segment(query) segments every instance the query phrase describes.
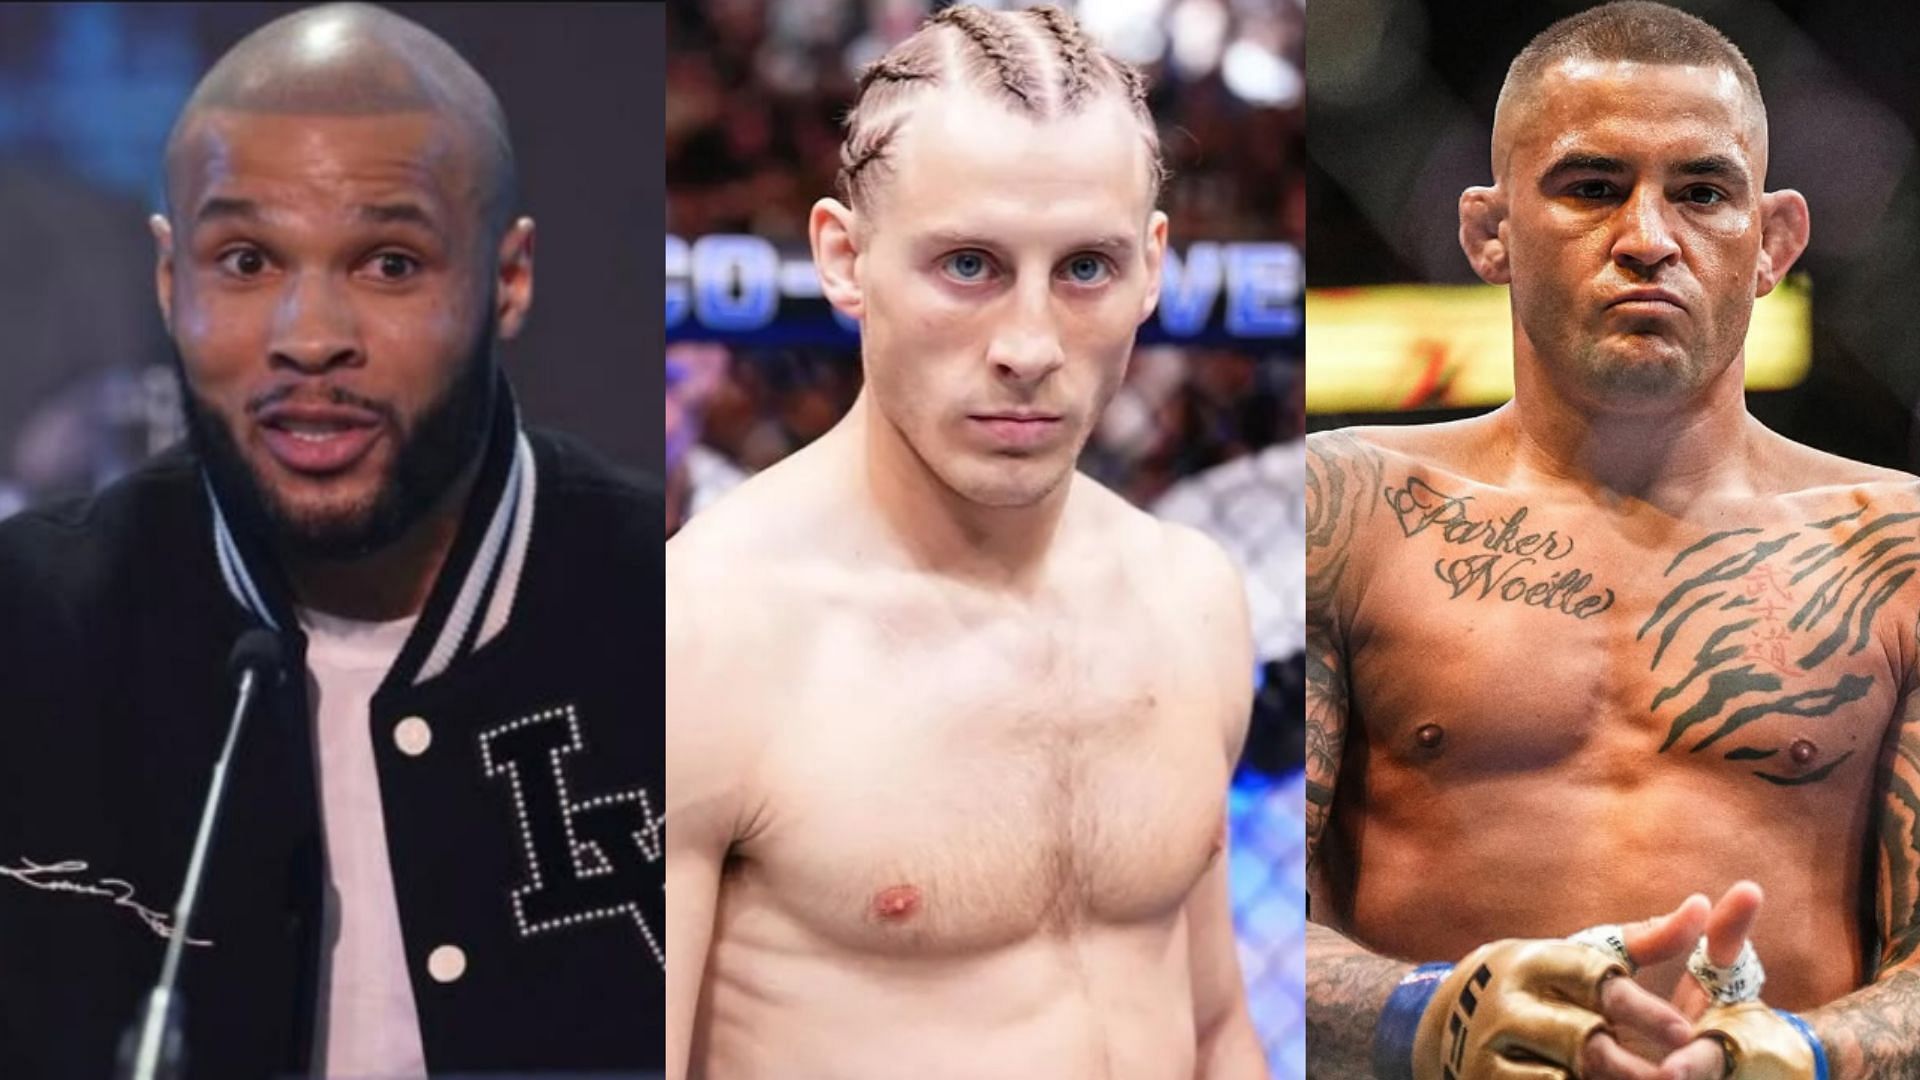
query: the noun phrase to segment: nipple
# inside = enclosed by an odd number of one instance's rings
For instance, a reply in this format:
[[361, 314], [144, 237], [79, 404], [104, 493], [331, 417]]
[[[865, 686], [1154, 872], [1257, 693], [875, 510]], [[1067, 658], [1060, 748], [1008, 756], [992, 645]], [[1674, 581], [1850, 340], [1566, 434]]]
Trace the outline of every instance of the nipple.
[[1415, 739], [1420, 748], [1431, 751], [1439, 749], [1446, 739], [1445, 729], [1439, 725], [1430, 723], [1422, 726], [1415, 731]]
[[1790, 745], [1788, 751], [1790, 757], [1795, 764], [1803, 766], [1813, 761], [1818, 754], [1818, 748], [1810, 741], [1803, 738], [1794, 740]]
[[872, 915], [882, 922], [900, 922], [912, 917], [919, 909], [921, 898], [920, 890], [911, 884], [900, 884], [887, 887], [875, 894], [870, 906]]

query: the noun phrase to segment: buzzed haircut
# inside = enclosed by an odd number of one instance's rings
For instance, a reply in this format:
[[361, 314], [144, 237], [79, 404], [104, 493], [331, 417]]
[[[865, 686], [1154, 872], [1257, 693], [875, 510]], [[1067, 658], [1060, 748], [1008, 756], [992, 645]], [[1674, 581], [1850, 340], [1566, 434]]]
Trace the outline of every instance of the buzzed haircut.
[[170, 215], [180, 210], [173, 188], [185, 139], [195, 117], [209, 108], [273, 114], [362, 116], [409, 112], [441, 113], [468, 141], [478, 173], [480, 209], [495, 238], [504, 232], [518, 201], [517, 169], [503, 109], [488, 84], [450, 44], [420, 25], [374, 5], [348, 2], [303, 9], [261, 26], [232, 47], [200, 81], [174, 124], [166, 148], [167, 209]]
[[1761, 103], [1760, 89], [1752, 67], [1744, 55], [1725, 35], [1695, 15], [1649, 0], [1618, 0], [1560, 19], [1536, 36], [1512, 61], [1501, 91], [1502, 100], [1537, 81], [1549, 67], [1566, 60], [1622, 61], [1634, 63], [1721, 68], [1732, 72], [1757, 105]]
[[857, 209], [872, 196], [877, 176], [887, 169], [888, 153], [915, 100], [924, 91], [963, 81], [1023, 116], [1043, 120], [1075, 115], [1106, 94], [1118, 94], [1140, 121], [1149, 151], [1152, 190], [1156, 198], [1165, 174], [1157, 131], [1146, 103], [1146, 80], [1133, 66], [1114, 58], [1087, 39], [1071, 16], [1051, 5], [1011, 13], [991, 12], [972, 5], [956, 5], [939, 11], [920, 29], [861, 72], [855, 103], [847, 116], [836, 188], [844, 202]]

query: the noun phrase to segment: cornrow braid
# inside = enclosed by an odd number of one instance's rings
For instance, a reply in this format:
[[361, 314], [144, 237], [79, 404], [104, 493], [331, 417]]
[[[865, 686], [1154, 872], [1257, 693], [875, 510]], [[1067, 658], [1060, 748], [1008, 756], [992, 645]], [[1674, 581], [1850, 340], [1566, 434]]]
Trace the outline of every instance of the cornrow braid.
[[861, 206], [890, 163], [890, 150], [913, 111], [913, 101], [924, 91], [948, 85], [969, 85], [1003, 102], [1009, 109], [1039, 121], [1079, 113], [1094, 98], [1111, 92], [1120, 95], [1140, 123], [1147, 147], [1155, 197], [1165, 177], [1157, 130], [1145, 103], [1146, 83], [1137, 70], [1105, 53], [1081, 32], [1073, 18], [1055, 5], [1005, 15], [962, 3], [940, 10], [919, 30], [860, 73], [856, 98], [847, 115], [835, 187], [849, 206]]
[[1054, 42], [1061, 68], [1061, 101], [1068, 113], [1074, 111], [1093, 87], [1094, 68], [1085, 40], [1071, 20], [1057, 6], [1043, 5], [1029, 10], [1028, 14], [1038, 21]]
[[1036, 92], [1031, 72], [1016, 58], [1014, 38], [993, 16], [970, 4], [957, 4], [942, 10], [932, 18], [935, 24], [952, 26], [961, 32], [992, 65], [1003, 90], [1019, 101], [1027, 112], [1037, 112]]
[[865, 67], [858, 77], [856, 107], [848, 116], [849, 132], [840, 149], [841, 166], [834, 182], [839, 197], [850, 203], [859, 187], [862, 173], [884, 155], [898, 126], [898, 121], [870, 125], [855, 123], [855, 116], [862, 108], [874, 108], [874, 100], [884, 101], [910, 92], [918, 84], [933, 84], [939, 81], [937, 69], [922, 49], [917, 53], [890, 53]]
[[895, 130], [895, 125], [888, 125], [844, 142], [840, 150], [841, 165], [835, 183], [838, 197], [853, 206], [862, 173], [885, 154]]
[[898, 82], [935, 81], [935, 74], [922, 69], [908, 60], [883, 57], [864, 68], [857, 81], [858, 92], [864, 95], [872, 84], [878, 82]]
[[1138, 68], [1131, 64], [1108, 56], [1105, 60], [1118, 78], [1130, 101], [1139, 110], [1145, 113], [1148, 88], [1144, 77]]

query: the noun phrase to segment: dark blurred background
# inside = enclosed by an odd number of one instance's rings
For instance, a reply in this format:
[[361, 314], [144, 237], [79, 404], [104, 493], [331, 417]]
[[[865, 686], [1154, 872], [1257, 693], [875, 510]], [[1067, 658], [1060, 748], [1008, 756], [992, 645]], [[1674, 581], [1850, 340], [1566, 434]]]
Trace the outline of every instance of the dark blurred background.
[[[1767, 188], [1798, 188], [1811, 203], [1812, 243], [1799, 265], [1811, 293], [1811, 365], [1797, 387], [1749, 393], [1751, 409], [1768, 425], [1790, 437], [1848, 457], [1912, 471], [1920, 468], [1914, 411], [1920, 392], [1920, 335], [1913, 331], [1915, 297], [1920, 295], [1920, 183], [1914, 133], [1920, 129], [1920, 64], [1914, 63], [1914, 21], [1909, 4], [1782, 0], [1681, 0], [1676, 6], [1700, 16], [1731, 38], [1756, 69], [1770, 118], [1771, 156]], [[1592, 5], [1582, 3], [1445, 0], [1319, 0], [1309, 20], [1311, 140], [1306, 166], [1314, 253], [1307, 279], [1316, 288], [1400, 282], [1475, 283], [1457, 243], [1456, 197], [1467, 186], [1489, 182], [1491, 115], [1508, 63], [1530, 38], [1556, 19]], [[1356, 423], [1443, 419], [1478, 411], [1441, 409], [1393, 415], [1315, 414], [1315, 429]], [[1315, 368], [1340, 364], [1339, 355], [1314, 356]]]
[[[178, 109], [212, 61], [248, 32], [303, 5], [272, 3], [0, 4], [0, 252], [0, 467], [0, 517], [40, 500], [93, 490], [181, 435], [177, 396], [154, 291], [154, 256], [145, 218], [159, 204], [160, 151]], [[660, 393], [660, 266], [650, 256], [660, 232], [661, 179], [655, 156], [661, 141], [664, 53], [663, 10], [642, 4], [386, 4], [445, 38], [488, 79], [506, 110], [520, 165], [524, 210], [538, 221], [537, 296], [529, 325], [502, 353], [531, 422], [577, 434], [622, 465], [658, 472], [662, 454], [654, 429], [638, 420]]]
[[[1258, 716], [1235, 792], [1232, 878], [1243, 968], [1275, 1074], [1301, 1076], [1302, 885], [1299, 762], [1299, 653], [1303, 641], [1301, 504], [1302, 350], [1299, 255], [1305, 228], [1303, 65], [1304, 10], [1297, 0], [1097, 0], [1063, 4], [1108, 51], [1146, 68], [1154, 87], [1150, 99], [1172, 175], [1162, 198], [1174, 250], [1159, 315], [1145, 325], [1126, 382], [1083, 457], [1081, 468], [1146, 509], [1208, 530], [1240, 561], [1248, 583], [1261, 662]], [[857, 335], [826, 309], [806, 249], [806, 214], [816, 199], [831, 194], [842, 128], [859, 69], [919, 27], [935, 5], [923, 0], [708, 0], [670, 6], [666, 151], [668, 198], [666, 411], [670, 520], [682, 520], [831, 427], [853, 402], [861, 382]]]

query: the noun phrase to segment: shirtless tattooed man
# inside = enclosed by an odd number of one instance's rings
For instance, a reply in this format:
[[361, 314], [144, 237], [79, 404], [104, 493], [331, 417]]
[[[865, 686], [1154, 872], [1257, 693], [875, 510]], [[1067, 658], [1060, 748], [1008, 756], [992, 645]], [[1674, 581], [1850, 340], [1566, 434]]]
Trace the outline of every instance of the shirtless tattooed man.
[[1920, 1076], [1920, 720], [1915, 631], [1920, 609], [1920, 495], [1914, 478], [1801, 447], [1761, 426], [1745, 409], [1743, 344], [1754, 300], [1779, 282], [1808, 242], [1808, 209], [1799, 193], [1765, 190], [1768, 124], [1752, 69], [1727, 39], [1698, 19], [1650, 2], [1595, 8], [1551, 26], [1512, 63], [1494, 119], [1491, 185], [1460, 197], [1461, 245], [1483, 279], [1511, 287], [1515, 398], [1491, 414], [1458, 423], [1331, 432], [1311, 440], [1309, 496], [1309, 1030], [1311, 1073], [1323, 1077], [1879, 1078]]
[[861, 324], [865, 391], [837, 428], [704, 511], [668, 544], [668, 1076], [719, 1080], [1265, 1077], [1237, 966], [1223, 852], [1227, 783], [1250, 717], [1253, 659], [1241, 587], [1227, 557], [1195, 533], [1157, 522], [1073, 470], [1078, 453], [1123, 376], [1137, 327], [1157, 303], [1167, 217], [1155, 210], [1159, 149], [1137, 74], [1100, 53], [1054, 8], [1003, 14], [952, 7], [866, 70], [842, 151], [841, 196], [815, 205], [809, 231], [827, 299]]

